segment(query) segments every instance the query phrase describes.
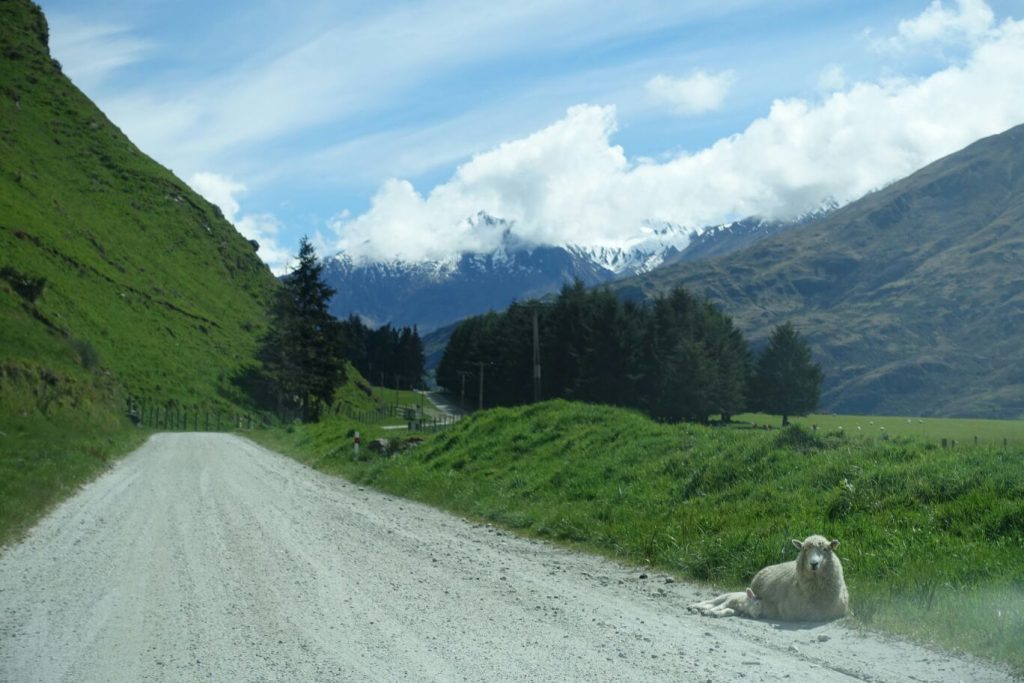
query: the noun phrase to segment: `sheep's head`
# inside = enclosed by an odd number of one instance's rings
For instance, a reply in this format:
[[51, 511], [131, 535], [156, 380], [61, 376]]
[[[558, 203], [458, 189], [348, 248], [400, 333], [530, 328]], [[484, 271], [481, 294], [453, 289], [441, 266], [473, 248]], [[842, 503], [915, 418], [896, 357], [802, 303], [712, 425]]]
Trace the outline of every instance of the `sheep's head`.
[[834, 551], [839, 544], [837, 539], [830, 540], [823, 536], [817, 535], [811, 535], [803, 541], [792, 539], [793, 545], [801, 551], [797, 561], [803, 569], [815, 572], [830, 564], [834, 557]]
[[747, 587], [745, 592], [746, 594], [746, 615], [755, 619], [761, 618], [763, 614], [763, 604], [760, 598], [755, 595], [751, 587]]

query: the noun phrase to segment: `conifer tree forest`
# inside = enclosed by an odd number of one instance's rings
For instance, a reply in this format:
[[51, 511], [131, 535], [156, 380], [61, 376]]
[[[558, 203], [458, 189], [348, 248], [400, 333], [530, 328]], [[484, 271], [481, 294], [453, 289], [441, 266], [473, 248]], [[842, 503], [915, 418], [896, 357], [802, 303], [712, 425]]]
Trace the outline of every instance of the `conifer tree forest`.
[[388, 324], [375, 329], [369, 328], [357, 315], [352, 315], [341, 324], [347, 341], [348, 357], [353, 366], [368, 380], [374, 384], [405, 389], [419, 389], [424, 387], [425, 363], [424, 346], [416, 327], [395, 328]]
[[313, 245], [305, 237], [301, 240], [297, 266], [283, 278], [270, 308], [270, 326], [262, 341], [259, 356], [263, 366], [261, 376], [249, 382], [253, 394], [281, 417], [297, 416], [306, 421], [316, 421], [333, 402], [335, 391], [346, 381], [345, 362], [349, 362], [372, 382], [408, 389], [422, 387], [425, 361], [423, 345], [416, 328], [395, 329], [388, 325], [371, 330], [356, 315], [343, 322], [336, 319], [327, 309], [334, 290], [325, 284], [322, 277], [323, 264], [317, 259]]
[[[587, 290], [579, 281], [564, 287], [553, 302], [530, 301], [513, 304], [507, 311], [471, 317], [462, 322], [454, 331], [437, 370], [437, 384], [472, 406], [478, 403], [481, 371], [484, 379], [483, 407], [523, 404], [539, 399], [561, 398], [636, 408], [659, 420], [707, 422], [712, 415], [726, 418], [755, 406], [774, 407], [778, 400], [761, 401], [757, 393], [768, 389], [764, 381], [754, 382], [755, 361], [746, 340], [727, 315], [680, 287], [644, 305], [621, 300], [607, 288]], [[802, 414], [816, 407], [821, 377], [819, 373], [772, 391], [809, 391], [813, 396], [791, 402]], [[540, 380], [535, 382], [534, 349], [539, 352]], [[534, 318], [538, 337], [534, 345]]]

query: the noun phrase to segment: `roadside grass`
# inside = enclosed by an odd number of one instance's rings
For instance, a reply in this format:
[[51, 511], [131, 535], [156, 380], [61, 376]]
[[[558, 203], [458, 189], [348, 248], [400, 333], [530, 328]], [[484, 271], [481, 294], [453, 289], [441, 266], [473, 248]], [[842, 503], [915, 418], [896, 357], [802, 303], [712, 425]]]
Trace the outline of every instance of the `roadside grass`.
[[19, 540], [33, 525], [55, 505], [76, 492], [80, 486], [104, 472], [119, 458], [141, 445], [151, 432], [133, 427], [107, 394], [97, 393], [94, 385], [51, 375], [48, 396], [33, 395], [38, 389], [38, 382], [11, 377], [8, 370], [0, 375], [0, 547]]
[[14, 428], [7, 419], [2, 423], [6, 436], [0, 438], [0, 547], [20, 540], [31, 527], [57, 504], [77, 492], [81, 486], [103, 473], [118, 459], [139, 447], [151, 433], [126, 426], [122, 429], [107, 431], [88, 424], [60, 425], [39, 416], [21, 419]]
[[759, 567], [794, 558], [789, 540], [819, 532], [839, 540], [856, 623], [1005, 662], [1024, 674], [1024, 474], [1022, 446], [960, 444], [947, 450], [908, 436], [880, 440], [801, 428], [768, 431], [656, 424], [636, 411], [555, 401], [519, 408], [490, 410], [474, 415], [398, 457], [353, 461], [349, 444], [337, 445], [356, 424], [322, 424], [260, 434], [260, 440], [317, 468], [464, 515], [630, 562], [642, 563], [730, 590], [744, 587]]
[[[822, 432], [842, 431], [849, 435], [875, 438], [894, 437], [912, 437], [924, 442], [941, 443], [942, 438], [949, 442], [956, 441], [960, 444], [986, 444], [1024, 444], [1024, 420], [1004, 420], [916, 417], [844, 415], [815, 414], [802, 417], [791, 417], [790, 422], [811, 430], [815, 426]], [[776, 415], [749, 413], [732, 417], [736, 428], [748, 428], [754, 425], [779, 428], [782, 419]]]

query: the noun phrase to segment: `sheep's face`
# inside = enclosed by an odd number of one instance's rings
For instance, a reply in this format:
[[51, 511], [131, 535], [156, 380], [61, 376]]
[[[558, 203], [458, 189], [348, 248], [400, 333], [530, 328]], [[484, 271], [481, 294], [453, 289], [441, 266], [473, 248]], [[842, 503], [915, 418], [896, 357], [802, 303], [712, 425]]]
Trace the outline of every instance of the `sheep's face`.
[[800, 550], [798, 562], [804, 570], [816, 572], [827, 566], [832, 562], [835, 548], [840, 544], [838, 540], [831, 540], [819, 535], [809, 537], [802, 542], [794, 539], [792, 544]]

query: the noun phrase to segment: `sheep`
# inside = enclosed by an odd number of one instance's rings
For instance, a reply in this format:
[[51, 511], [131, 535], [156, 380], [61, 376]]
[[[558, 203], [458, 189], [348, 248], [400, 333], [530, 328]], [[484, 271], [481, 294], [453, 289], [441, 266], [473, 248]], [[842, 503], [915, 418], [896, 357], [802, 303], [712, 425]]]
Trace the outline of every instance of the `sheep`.
[[726, 593], [710, 600], [690, 605], [688, 609], [699, 612], [701, 615], [714, 617], [743, 616], [754, 618], [761, 618], [763, 610], [763, 605], [761, 601], [754, 593], [749, 586], [745, 591]]
[[727, 593], [711, 600], [693, 604], [688, 608], [705, 616], [722, 617], [737, 615], [784, 621], [800, 621], [823, 622], [843, 617], [848, 614], [848, 592], [844, 579], [841, 562], [834, 552], [840, 541], [818, 535], [811, 535], [802, 542], [795, 539], [791, 542], [800, 551], [796, 560], [766, 567], [757, 572], [745, 592]]
[[828, 621], [846, 616], [849, 611], [849, 599], [841, 563], [835, 551], [840, 541], [813, 534], [803, 541], [793, 539], [792, 543], [800, 551], [796, 560], [766, 567], [760, 570], [753, 578], [750, 587], [762, 602], [762, 618], [789, 621]]

